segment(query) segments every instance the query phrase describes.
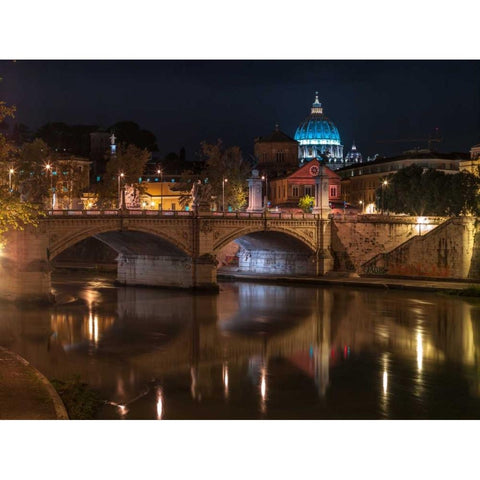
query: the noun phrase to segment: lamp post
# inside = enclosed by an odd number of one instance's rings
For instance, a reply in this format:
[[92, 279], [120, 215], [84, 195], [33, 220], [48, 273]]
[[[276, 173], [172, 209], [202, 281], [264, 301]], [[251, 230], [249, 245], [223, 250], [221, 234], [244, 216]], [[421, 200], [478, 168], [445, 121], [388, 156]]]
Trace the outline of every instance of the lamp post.
[[163, 209], [163, 172], [161, 169], [157, 169], [157, 175], [160, 175], [160, 210], [162, 213]]
[[265, 204], [264, 207], [266, 211], [268, 208], [268, 178], [266, 174], [261, 176], [262, 180], [265, 181], [265, 193], [264, 202]]
[[51, 199], [51, 203], [52, 211], [54, 208], [54, 203], [55, 201], [53, 193], [53, 177], [52, 164], [51, 166], [48, 162], [45, 166], [45, 170], [47, 171], [47, 176], [49, 172], [50, 174], [50, 192], [52, 197]]
[[225, 183], [229, 182], [227, 178], [223, 178], [222, 183], [222, 212], [225, 213]]
[[14, 170], [15, 169], [11, 168], [9, 170], [9, 191], [12, 192], [12, 175], [14, 174]]
[[361, 207], [362, 211], [362, 215], [364, 212], [364, 208], [362, 199], [361, 201], [360, 199], [359, 203]]
[[124, 173], [119, 173], [118, 176], [118, 208], [119, 210], [122, 206], [121, 191], [121, 178], [125, 177], [124, 176]]
[[382, 216], [384, 213], [385, 195], [385, 190], [388, 184], [388, 182], [387, 180], [383, 180], [382, 185]]

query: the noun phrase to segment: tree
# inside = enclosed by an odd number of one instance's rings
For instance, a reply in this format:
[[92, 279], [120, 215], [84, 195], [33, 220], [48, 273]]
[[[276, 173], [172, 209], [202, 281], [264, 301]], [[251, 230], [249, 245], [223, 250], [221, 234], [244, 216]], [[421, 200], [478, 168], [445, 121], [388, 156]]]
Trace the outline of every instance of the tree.
[[129, 145], [121, 144], [117, 149], [116, 155], [108, 160], [106, 167], [106, 172], [101, 183], [96, 184], [96, 193], [98, 196], [98, 207], [115, 208], [119, 202], [118, 193], [119, 175], [124, 174], [121, 178], [121, 186], [128, 185], [132, 185], [141, 193], [145, 192], [145, 187], [138, 181], [144, 173], [146, 164], [150, 158], [150, 152], [145, 149], [141, 149], [133, 145]]
[[205, 162], [205, 166], [199, 176], [202, 180], [207, 182], [211, 186], [212, 194], [216, 199], [217, 206], [220, 206], [224, 195], [225, 201], [225, 209], [229, 204], [235, 211], [243, 208], [247, 202], [248, 194], [247, 180], [251, 173], [252, 165], [244, 157], [238, 146], [226, 147], [220, 139], [216, 144], [210, 144], [206, 142], [201, 142], [201, 155]]
[[441, 171], [433, 169], [424, 170], [421, 166], [412, 165], [401, 169], [396, 173], [388, 178], [387, 185], [381, 185], [376, 191], [377, 205], [378, 210], [385, 210], [395, 213], [403, 213], [413, 215], [424, 215], [455, 216], [469, 213], [477, 215], [480, 211], [478, 200], [478, 194], [480, 186], [480, 178], [467, 172], [461, 172], [454, 174], [447, 174]]
[[307, 194], [300, 198], [298, 204], [299, 208], [300, 208], [306, 213], [307, 213], [311, 212], [314, 204], [314, 197], [311, 196]]
[[[22, 201], [19, 193], [11, 189], [7, 179], [9, 169], [14, 167], [14, 161], [18, 152], [17, 148], [12, 143], [8, 142], [4, 135], [0, 135], [0, 167], [4, 173], [5, 183], [0, 186], [0, 246], [3, 247], [5, 242], [4, 234], [8, 231], [13, 230], [22, 230], [27, 224], [37, 226], [40, 213], [39, 207], [27, 202]], [[6, 105], [4, 101], [0, 101], [0, 122], [4, 121], [6, 117], [14, 117], [15, 111], [15, 107]]]

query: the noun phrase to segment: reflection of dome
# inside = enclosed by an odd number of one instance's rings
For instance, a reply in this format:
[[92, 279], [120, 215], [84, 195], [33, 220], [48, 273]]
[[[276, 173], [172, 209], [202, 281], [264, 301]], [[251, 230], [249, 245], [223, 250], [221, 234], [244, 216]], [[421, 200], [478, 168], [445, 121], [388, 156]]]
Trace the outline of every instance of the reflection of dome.
[[302, 162], [306, 160], [308, 161], [314, 158], [318, 158], [323, 154], [329, 155], [329, 163], [334, 165], [338, 163], [338, 167], [342, 166], [343, 158], [343, 144], [342, 146], [339, 132], [333, 122], [324, 115], [322, 106], [318, 99], [318, 92], [316, 92], [315, 102], [312, 104], [311, 113], [298, 127], [294, 137], [299, 143], [299, 157]]
[[362, 163], [362, 154], [358, 151], [354, 142], [353, 142], [351, 150], [346, 156], [345, 159], [345, 166], [348, 166], [357, 163]]

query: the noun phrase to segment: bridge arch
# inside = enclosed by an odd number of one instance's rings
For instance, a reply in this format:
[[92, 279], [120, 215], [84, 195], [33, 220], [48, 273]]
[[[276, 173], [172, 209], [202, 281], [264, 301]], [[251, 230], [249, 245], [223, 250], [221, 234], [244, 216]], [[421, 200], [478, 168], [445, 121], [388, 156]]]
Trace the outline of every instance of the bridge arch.
[[[170, 247], [168, 253], [174, 253], [178, 255], [191, 257], [191, 248], [172, 236], [165, 232], [142, 226], [135, 226], [134, 228], [122, 229], [117, 226], [95, 226], [71, 232], [64, 236], [59, 232], [53, 231], [50, 236], [49, 259], [52, 260], [64, 251], [73, 246], [88, 238], [95, 238], [101, 241], [120, 253], [129, 253], [117, 248], [112, 244], [119, 244], [119, 239], [115, 242], [109, 242], [108, 237], [116, 233], [121, 233], [132, 236], [136, 234], [144, 239], [146, 235], [157, 241], [158, 247]], [[144, 254], [153, 254], [151, 248]], [[142, 254], [137, 251], [132, 253]]]
[[316, 251], [310, 242], [306, 241], [303, 237], [288, 230], [279, 228], [266, 230], [250, 228], [240, 230], [218, 242], [215, 252], [220, 274], [234, 271], [243, 273], [275, 275], [316, 275]]
[[213, 247], [214, 253], [218, 252], [228, 244], [246, 236], [259, 233], [268, 233], [266, 232], [281, 234], [296, 240], [302, 244], [314, 254], [316, 250], [315, 243], [315, 237], [311, 231], [311, 237], [307, 235], [302, 235], [293, 229], [276, 226], [275, 227], [266, 229], [258, 226], [253, 226], [251, 227], [247, 227], [237, 230], [222, 237], [216, 242], [215, 242]]

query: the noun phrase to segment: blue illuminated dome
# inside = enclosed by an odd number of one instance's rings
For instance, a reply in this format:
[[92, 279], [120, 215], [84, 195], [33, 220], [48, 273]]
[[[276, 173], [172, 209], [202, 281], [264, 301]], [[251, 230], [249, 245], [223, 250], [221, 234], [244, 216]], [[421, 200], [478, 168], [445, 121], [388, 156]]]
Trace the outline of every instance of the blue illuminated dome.
[[320, 157], [326, 154], [328, 157], [328, 163], [335, 168], [340, 168], [343, 164], [343, 147], [338, 129], [330, 119], [324, 115], [322, 106], [318, 98], [318, 92], [316, 92], [315, 100], [312, 106], [310, 115], [299, 125], [293, 138], [299, 142], [299, 159], [301, 163]]

